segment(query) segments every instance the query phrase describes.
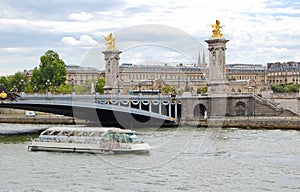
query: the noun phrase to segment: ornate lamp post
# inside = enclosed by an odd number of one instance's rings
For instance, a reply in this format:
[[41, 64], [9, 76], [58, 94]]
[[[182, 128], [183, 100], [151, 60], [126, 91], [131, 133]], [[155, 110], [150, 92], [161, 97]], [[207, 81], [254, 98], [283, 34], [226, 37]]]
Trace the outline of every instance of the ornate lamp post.
[[45, 82], [47, 89], [48, 94], [50, 91], [50, 89], [51, 83], [49, 79], [47, 79], [46, 84]]
[[117, 76], [117, 92], [119, 95], [120, 91], [119, 78], [118, 74]]
[[55, 86], [53, 86], [53, 94], [55, 94], [57, 87]]
[[72, 78], [71, 81], [72, 90], [72, 94], [75, 92], [74, 89], [75, 80]]
[[38, 87], [35, 85], [33, 88], [34, 94], [36, 95], [37, 90], [38, 92]]
[[15, 85], [14, 85], [12, 89], [10, 90], [13, 92], [18, 92], [18, 90]]
[[25, 82], [22, 78], [19, 83], [21, 91], [20, 89], [21, 94], [23, 92], [24, 84], [25, 86]]
[[98, 94], [98, 85], [99, 85], [97, 80], [96, 82], [95, 80], [95, 93]]

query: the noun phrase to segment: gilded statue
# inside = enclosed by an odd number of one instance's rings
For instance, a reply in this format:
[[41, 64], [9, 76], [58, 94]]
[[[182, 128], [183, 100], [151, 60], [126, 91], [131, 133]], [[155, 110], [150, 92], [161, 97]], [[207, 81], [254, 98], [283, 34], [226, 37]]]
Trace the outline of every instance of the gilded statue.
[[220, 30], [223, 26], [220, 25], [220, 21], [218, 20], [217, 19], [215, 24], [213, 24], [209, 25], [213, 28], [212, 33], [213, 33], [211, 37], [212, 38], [223, 38], [223, 35]]
[[107, 49], [108, 50], [116, 50], [115, 43], [115, 39], [112, 35], [112, 33], [108, 34], [110, 35], [104, 36], [103, 36], [106, 41]]

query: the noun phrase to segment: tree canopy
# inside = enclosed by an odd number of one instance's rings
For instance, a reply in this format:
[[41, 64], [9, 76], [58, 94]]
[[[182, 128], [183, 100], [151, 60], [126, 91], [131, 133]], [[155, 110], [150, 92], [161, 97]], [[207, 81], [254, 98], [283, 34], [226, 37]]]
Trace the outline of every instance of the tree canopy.
[[271, 88], [273, 92], [282, 93], [284, 92], [289, 93], [294, 93], [299, 92], [300, 85], [296, 84], [292, 84], [292, 83], [290, 84], [277, 84], [271, 85]]
[[[48, 86], [54, 87], [58, 87], [61, 85], [65, 84], [66, 78], [66, 66], [63, 60], [59, 58], [59, 55], [55, 52], [51, 50], [48, 50], [44, 55], [40, 57], [40, 65], [33, 70], [31, 81], [32, 86], [38, 86], [39, 91], [40, 90], [44, 90], [48, 88]], [[49, 80], [49, 82], [46, 81]]]
[[105, 80], [103, 77], [100, 77], [97, 82], [96, 89], [96, 91], [100, 93], [101, 94], [105, 93], [104, 92]]

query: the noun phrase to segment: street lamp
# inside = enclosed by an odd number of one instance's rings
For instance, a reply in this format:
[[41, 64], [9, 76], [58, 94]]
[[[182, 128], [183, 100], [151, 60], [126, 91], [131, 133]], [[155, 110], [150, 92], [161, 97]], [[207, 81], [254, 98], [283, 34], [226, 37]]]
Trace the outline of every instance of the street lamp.
[[38, 92], [38, 87], [35, 85], [33, 88], [34, 94], [36, 95], [37, 90]]
[[50, 90], [51, 83], [49, 79], [47, 79], [46, 84], [45, 82], [47, 89], [47, 90], [49, 94]]
[[17, 86], [14, 85], [12, 89], [10, 91], [15, 93], [19, 91], [18, 90]]
[[55, 94], [57, 87], [55, 86], [53, 86], [53, 94]]
[[75, 81], [72, 77], [71, 81], [72, 91], [72, 95], [74, 92], [74, 87]]
[[120, 89], [119, 80], [119, 76], [117, 74], [117, 89], [118, 95], [120, 93]]
[[98, 91], [98, 85], [99, 85], [97, 80], [96, 82], [95, 80], [95, 92], [97, 95]]
[[25, 84], [25, 82], [22, 78], [19, 83], [21, 90], [20, 91], [22, 94], [23, 90]]
[[10, 90], [13, 92], [18, 92], [18, 90], [15, 85], [14, 85], [12, 89]]

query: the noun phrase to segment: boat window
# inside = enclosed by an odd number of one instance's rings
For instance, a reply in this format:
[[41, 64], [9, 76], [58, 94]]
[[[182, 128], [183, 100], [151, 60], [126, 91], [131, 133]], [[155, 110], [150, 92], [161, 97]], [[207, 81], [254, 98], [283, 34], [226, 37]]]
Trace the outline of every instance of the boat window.
[[121, 141], [122, 143], [126, 143], [129, 142], [129, 138], [127, 134], [122, 134], [122, 138]]
[[41, 134], [42, 135], [50, 135], [51, 133], [51, 131], [46, 131]]
[[100, 133], [98, 132], [94, 132], [94, 136], [97, 137], [101, 136], [100, 135]]
[[109, 140], [110, 136], [110, 135], [111, 134], [107, 133], [103, 135], [102, 135], [101, 139], [105, 140]]
[[54, 131], [50, 134], [53, 135], [57, 135], [61, 132], [57, 131]]
[[137, 137], [134, 133], [130, 133], [128, 134], [129, 138], [129, 141], [134, 143], [138, 142], [138, 138]]

